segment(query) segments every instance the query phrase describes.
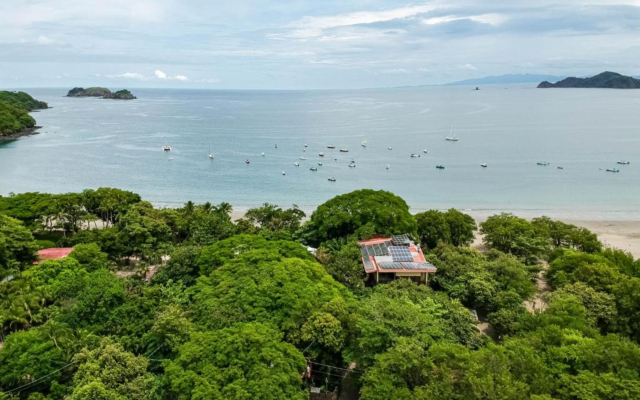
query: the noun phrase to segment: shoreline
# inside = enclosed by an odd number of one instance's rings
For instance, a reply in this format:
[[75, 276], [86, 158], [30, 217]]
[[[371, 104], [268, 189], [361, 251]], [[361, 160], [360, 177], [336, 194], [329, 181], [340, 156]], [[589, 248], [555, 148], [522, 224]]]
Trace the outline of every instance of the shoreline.
[[24, 129], [16, 133], [8, 135], [2, 136], [0, 136], [0, 141], [10, 141], [23, 137], [35, 135], [39, 134], [38, 130], [43, 128], [41, 127], [43, 126], [35, 126], [33, 127]]

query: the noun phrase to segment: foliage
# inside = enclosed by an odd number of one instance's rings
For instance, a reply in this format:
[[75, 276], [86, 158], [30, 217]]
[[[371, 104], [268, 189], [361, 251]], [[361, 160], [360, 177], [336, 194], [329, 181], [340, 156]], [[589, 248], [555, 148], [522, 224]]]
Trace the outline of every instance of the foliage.
[[409, 212], [409, 207], [403, 199], [389, 192], [364, 189], [337, 196], [321, 205], [315, 210], [310, 219], [304, 226], [304, 237], [309, 244], [316, 247], [323, 242], [333, 239], [347, 237], [355, 234], [359, 238], [367, 238], [377, 235], [404, 234], [410, 234], [417, 237], [417, 232], [415, 219]]
[[531, 223], [524, 219], [508, 213], [502, 213], [502, 214], [491, 216], [484, 222], [480, 224], [484, 243], [493, 248], [506, 253], [512, 254], [528, 262], [534, 261], [544, 256], [550, 250], [550, 238], [545, 235], [541, 235], [538, 229]]
[[200, 269], [198, 263], [201, 253], [201, 248], [194, 246], [182, 246], [174, 249], [170, 254], [169, 259], [165, 265], [160, 267], [156, 274], [153, 276], [152, 281], [155, 284], [165, 284], [169, 281], [177, 282], [181, 282], [187, 287], [193, 286], [200, 273]]
[[14, 91], [0, 91], [0, 102], [5, 102], [15, 107], [22, 109], [26, 111], [31, 111], [39, 109], [45, 109], [49, 107], [46, 102], [36, 100], [33, 97], [26, 93], [21, 91], [16, 92]]
[[301, 353], [291, 345], [282, 341], [282, 335], [276, 330], [258, 323], [248, 323], [235, 325], [215, 332], [194, 333], [190, 341], [180, 347], [178, 358], [166, 364], [165, 384], [163, 388], [164, 398], [187, 400], [193, 399], [236, 400], [254, 399], [259, 400], [275, 399], [282, 400], [302, 400], [308, 398], [308, 394], [301, 389], [301, 374], [305, 366], [305, 361]]
[[248, 209], [245, 214], [244, 218], [254, 226], [260, 229], [261, 234], [268, 236], [274, 236], [279, 239], [292, 239], [294, 234], [300, 227], [300, 222], [307, 215], [295, 205], [289, 209], [283, 209], [274, 204], [265, 203], [260, 207]]
[[112, 266], [108, 259], [108, 255], [102, 252], [99, 246], [95, 243], [90, 243], [88, 244], [79, 244], [75, 246], [73, 250], [69, 255], [70, 258], [76, 259], [83, 268], [90, 272], [100, 269], [108, 269]]
[[328, 275], [322, 266], [316, 262], [297, 258], [286, 258], [271, 250], [250, 250], [239, 255], [211, 273], [209, 277], [200, 277], [193, 290], [191, 311], [200, 326], [210, 329], [218, 329], [227, 327], [237, 322], [254, 321], [274, 324], [284, 333], [287, 340], [297, 344], [300, 340], [300, 328], [314, 311], [333, 299], [348, 296], [348, 292]]
[[31, 233], [17, 220], [0, 214], [0, 273], [4, 270], [8, 270], [17, 269], [21, 270], [36, 260], [36, 252], [37, 246]]
[[362, 256], [360, 252], [360, 246], [356, 240], [350, 240], [343, 244], [335, 240], [324, 244], [317, 250], [316, 255], [319, 262], [324, 265], [326, 270], [336, 281], [341, 283], [355, 293], [361, 292], [364, 288], [366, 278], [362, 266]]
[[35, 120], [24, 109], [15, 106], [5, 101], [0, 101], [0, 137], [4, 136], [8, 136], [29, 128], [33, 128], [35, 125]]
[[116, 400], [143, 400], [151, 398], [150, 391], [152, 384], [152, 377], [147, 371], [148, 362], [145, 358], [126, 352], [121, 345], [114, 343], [108, 339], [104, 339], [98, 348], [91, 350], [85, 349], [75, 355], [73, 361], [79, 365], [73, 380], [74, 390], [70, 397], [71, 400], [111, 399]]

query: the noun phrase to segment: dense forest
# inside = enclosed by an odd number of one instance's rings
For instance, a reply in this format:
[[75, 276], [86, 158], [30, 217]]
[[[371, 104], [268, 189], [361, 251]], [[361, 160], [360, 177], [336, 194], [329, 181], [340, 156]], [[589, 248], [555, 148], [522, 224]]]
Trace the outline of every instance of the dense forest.
[[[183, 399], [268, 400], [310, 399], [310, 390], [340, 393], [340, 399], [387, 400], [497, 400], [516, 399], [611, 400], [640, 398], [640, 262], [624, 251], [605, 248], [590, 231], [544, 217], [529, 221], [510, 214], [494, 215], [478, 226], [471, 217], [454, 209], [411, 214], [406, 201], [386, 191], [361, 190], [335, 197], [320, 206], [308, 217], [296, 206], [286, 209], [270, 203], [248, 210], [242, 218], [233, 222], [231, 204], [187, 203], [181, 208], [156, 208], [130, 191], [102, 188], [67, 194], [22, 193], [0, 199], [0, 399], [143, 400]], [[426, 287], [404, 279], [371, 287], [364, 277], [358, 240], [392, 234], [408, 234], [420, 243], [427, 259], [438, 268]], [[37, 250], [52, 247], [74, 247], [67, 258], [36, 262]], [[479, 249], [470, 246], [476, 233], [482, 234], [484, 245]]]
[[34, 127], [36, 122], [28, 113], [35, 110], [48, 108], [47, 103], [36, 100], [26, 93], [20, 92], [0, 91], [0, 137], [12, 135]]

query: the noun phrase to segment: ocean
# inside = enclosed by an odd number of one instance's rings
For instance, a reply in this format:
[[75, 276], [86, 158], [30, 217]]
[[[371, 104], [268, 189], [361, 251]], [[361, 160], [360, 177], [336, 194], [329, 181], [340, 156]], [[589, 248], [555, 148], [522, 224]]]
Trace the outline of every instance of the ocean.
[[[178, 206], [187, 201], [220, 203], [226, 201], [239, 211], [267, 202], [286, 207], [294, 205], [309, 211], [333, 196], [361, 188], [384, 189], [403, 197], [414, 212], [452, 207], [478, 214], [508, 211], [527, 216], [544, 215], [575, 219], [604, 220], [640, 220], [640, 90], [561, 89], [536, 89], [534, 85], [491, 85], [476, 91], [471, 87], [424, 87], [334, 91], [253, 91], [130, 89], [139, 99], [127, 101], [64, 97], [68, 89], [23, 89], [38, 99], [47, 101], [52, 108], [32, 114], [42, 128], [39, 134], [0, 144], [0, 195], [30, 191], [59, 193], [106, 186], [132, 190], [158, 206]], [[453, 131], [459, 138], [458, 143], [444, 140]], [[631, 165], [616, 165], [618, 160], [629, 160]], [[606, 168], [619, 168], [619, 173], [606, 172]], [[538, 161], [549, 161], [549, 166], [537, 166]], [[169, 152], [162, 151], [162, 145], [172, 146]], [[216, 159], [209, 160], [209, 147]], [[347, 167], [353, 159], [356, 168]]]

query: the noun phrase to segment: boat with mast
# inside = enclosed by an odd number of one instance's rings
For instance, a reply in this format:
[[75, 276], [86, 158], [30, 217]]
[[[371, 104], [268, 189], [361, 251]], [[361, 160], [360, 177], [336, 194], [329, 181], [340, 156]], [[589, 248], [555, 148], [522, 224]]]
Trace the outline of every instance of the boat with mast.
[[450, 134], [444, 138], [448, 141], [452, 141], [456, 142], [460, 139], [453, 133], [453, 125], [450, 130]]
[[210, 144], [209, 147], [209, 155], [208, 155], [210, 159], [214, 159], [215, 156], [214, 155], [211, 151]]

